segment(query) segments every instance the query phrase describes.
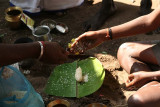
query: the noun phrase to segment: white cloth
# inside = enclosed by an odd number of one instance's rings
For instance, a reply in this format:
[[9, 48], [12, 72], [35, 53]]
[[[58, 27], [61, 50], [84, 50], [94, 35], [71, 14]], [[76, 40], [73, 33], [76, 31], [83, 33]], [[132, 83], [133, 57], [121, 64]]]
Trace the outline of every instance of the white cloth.
[[21, 7], [23, 10], [33, 13], [40, 12], [41, 11], [40, 4], [40, 0], [10, 0], [10, 1], [13, 5]]
[[44, 10], [58, 10], [70, 8], [80, 5], [84, 0], [44, 0]]
[[84, 0], [10, 0], [10, 1], [13, 5], [21, 7], [22, 9], [31, 13], [34, 13], [39, 12], [43, 9], [44, 10], [54, 11], [59, 10], [70, 8], [78, 6], [84, 2]]

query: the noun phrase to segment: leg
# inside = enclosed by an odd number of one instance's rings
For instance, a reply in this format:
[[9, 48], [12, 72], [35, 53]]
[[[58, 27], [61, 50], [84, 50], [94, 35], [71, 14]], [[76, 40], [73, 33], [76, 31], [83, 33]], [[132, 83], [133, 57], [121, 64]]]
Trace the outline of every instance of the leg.
[[128, 100], [128, 107], [160, 107], [160, 83], [156, 81], [152, 81], [154, 82], [151, 82], [147, 84], [141, 88], [134, 94], [131, 96], [130, 97]]
[[[141, 72], [138, 74], [140, 75], [144, 72], [152, 72], [158, 70], [160, 70], [160, 66], [158, 66], [159, 64], [159, 60], [156, 59], [160, 59], [160, 54], [159, 47], [160, 47], [157, 43], [155, 46], [155, 43], [159, 42], [157, 41], [159, 40], [146, 43], [148, 42], [130, 42], [122, 44], [119, 49], [118, 52], [117, 56], [120, 64], [129, 74], [137, 72]], [[149, 79], [145, 78], [141, 80], [138, 80], [140, 81], [133, 84], [134, 85], [127, 85], [131, 82], [128, 81], [132, 81], [134, 77], [131, 75], [130, 74], [126, 84], [129, 89], [132, 89], [132, 86], [138, 88], [139, 88], [150, 81]], [[137, 74], [139, 73], [135, 73]]]
[[113, 0], [102, 0], [102, 5], [100, 10], [92, 17], [87, 21], [84, 23], [84, 27], [85, 31], [92, 30], [96, 30], [104, 24], [105, 20], [113, 14], [115, 13], [115, 6]]
[[[129, 43], [125, 43], [121, 45], [118, 51], [118, 52], [117, 56], [120, 64], [129, 74], [132, 73], [139, 71], [151, 71], [151, 69], [148, 65], [147, 63], [158, 65], [158, 63], [154, 53], [153, 52], [151, 48], [154, 45], [149, 43], [145, 44], [141, 42], [137, 43], [139, 42], [127, 42]], [[159, 41], [154, 41], [157, 42]]]
[[145, 15], [151, 12], [152, 1], [150, 0], [141, 0], [140, 9], [140, 15]]

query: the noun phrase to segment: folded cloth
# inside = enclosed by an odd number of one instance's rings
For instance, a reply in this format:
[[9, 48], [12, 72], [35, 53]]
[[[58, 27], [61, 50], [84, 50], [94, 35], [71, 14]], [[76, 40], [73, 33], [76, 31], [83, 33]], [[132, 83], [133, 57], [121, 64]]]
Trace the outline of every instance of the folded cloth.
[[42, 11], [40, 10], [54, 11], [61, 10], [74, 7], [81, 5], [84, 1], [85, 0], [10, 0], [10, 3], [13, 5], [21, 7], [22, 9], [28, 12], [32, 13], [36, 13]]
[[40, 7], [41, 2], [40, 4], [41, 0], [10, 0], [10, 4], [11, 3], [16, 6], [20, 7], [24, 10], [31, 13], [36, 13], [41, 11], [41, 7], [40, 9], [41, 5]]

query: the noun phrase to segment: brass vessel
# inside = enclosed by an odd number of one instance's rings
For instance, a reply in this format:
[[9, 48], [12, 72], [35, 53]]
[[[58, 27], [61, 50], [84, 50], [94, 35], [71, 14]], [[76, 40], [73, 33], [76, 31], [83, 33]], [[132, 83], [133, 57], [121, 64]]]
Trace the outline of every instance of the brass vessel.
[[12, 29], [18, 29], [21, 25], [21, 17], [23, 12], [22, 8], [15, 6], [14, 7], [10, 7], [5, 10], [5, 18], [9, 27]]
[[59, 99], [52, 101], [46, 106], [49, 107], [70, 107], [70, 103], [66, 100], [62, 99]]

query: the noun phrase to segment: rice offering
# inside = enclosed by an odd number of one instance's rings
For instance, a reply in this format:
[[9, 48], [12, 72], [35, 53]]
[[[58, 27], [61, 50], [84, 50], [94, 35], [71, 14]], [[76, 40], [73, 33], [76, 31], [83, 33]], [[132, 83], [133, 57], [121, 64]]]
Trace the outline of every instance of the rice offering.
[[81, 82], [82, 82], [82, 70], [79, 66], [76, 70], [75, 77], [76, 81]]
[[88, 82], [88, 75], [84, 75], [83, 77], [82, 72], [81, 66], [80, 68], [79, 66], [76, 70], [75, 74], [75, 78], [77, 82]]
[[[75, 54], [76, 55], [82, 54], [87, 50], [88, 50], [91, 45], [96, 41], [94, 40], [83, 40], [83, 43], [82, 41], [78, 41], [77, 43], [75, 40], [74, 37], [69, 44], [68, 42], [68, 49], [70, 52]], [[76, 43], [77, 44], [75, 44], [73, 48], [72, 45], [73, 43], [74, 45], [75, 41]]]
[[79, 55], [81, 53], [77, 50], [73, 52], [72, 50], [73, 50], [71, 46], [72, 46], [72, 45], [75, 41], [74, 37], [69, 44], [68, 42], [68, 51], [76, 55]]

